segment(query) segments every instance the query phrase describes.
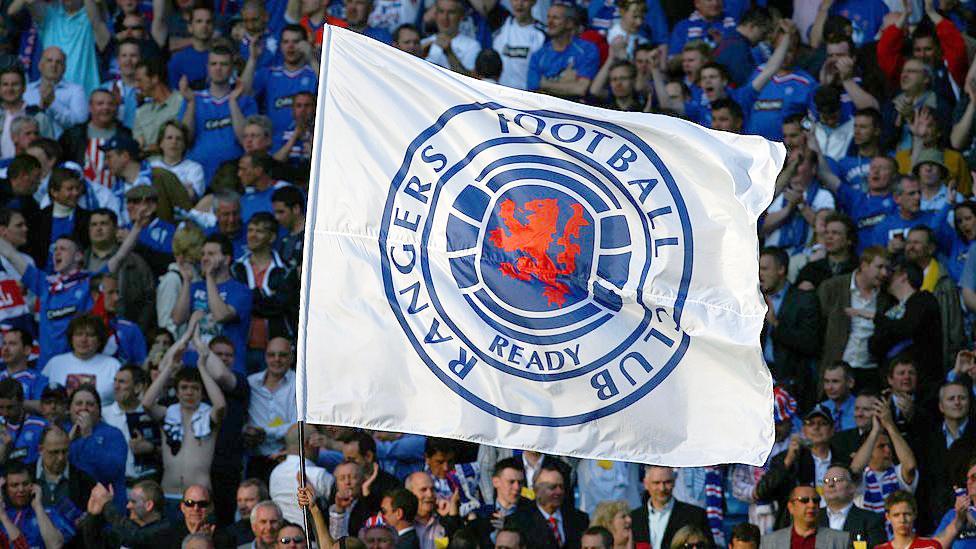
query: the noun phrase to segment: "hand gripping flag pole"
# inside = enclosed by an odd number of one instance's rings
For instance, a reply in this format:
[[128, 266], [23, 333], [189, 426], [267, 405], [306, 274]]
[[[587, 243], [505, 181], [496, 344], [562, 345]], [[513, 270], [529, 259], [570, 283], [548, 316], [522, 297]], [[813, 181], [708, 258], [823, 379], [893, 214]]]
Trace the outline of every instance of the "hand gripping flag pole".
[[[301, 489], [305, 488], [306, 482], [305, 453], [305, 421], [298, 421], [298, 435], [301, 442], [299, 448], [300, 471], [299, 488]], [[308, 517], [309, 510], [307, 506], [302, 507], [303, 523], [306, 539], [312, 539], [311, 531], [309, 530]], [[310, 504], [315, 504], [313, 500]]]

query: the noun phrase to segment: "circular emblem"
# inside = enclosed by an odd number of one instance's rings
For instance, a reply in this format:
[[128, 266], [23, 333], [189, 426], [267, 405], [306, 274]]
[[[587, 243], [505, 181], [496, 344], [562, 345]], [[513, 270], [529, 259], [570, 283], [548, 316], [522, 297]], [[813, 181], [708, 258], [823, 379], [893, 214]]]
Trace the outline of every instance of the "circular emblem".
[[650, 147], [631, 132], [615, 124], [549, 111], [522, 112], [493, 103], [455, 106], [414, 139], [390, 188], [380, 233], [383, 277], [388, 301], [417, 353], [441, 382], [470, 403], [495, 416], [513, 423], [559, 426], [578, 424], [617, 412], [652, 392], [678, 364], [691, 340], [680, 328], [680, 311], [686, 297], [692, 270], [692, 232], [684, 202], [666, 166]]

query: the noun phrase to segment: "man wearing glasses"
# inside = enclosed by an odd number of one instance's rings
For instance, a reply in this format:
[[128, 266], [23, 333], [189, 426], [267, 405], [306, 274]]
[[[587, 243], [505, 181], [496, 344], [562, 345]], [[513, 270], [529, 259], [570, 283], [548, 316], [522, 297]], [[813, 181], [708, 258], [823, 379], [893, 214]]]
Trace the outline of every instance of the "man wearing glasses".
[[823, 493], [826, 503], [826, 507], [820, 509], [817, 522], [818, 526], [851, 533], [852, 535], [859, 534], [868, 542], [868, 547], [874, 547], [886, 541], [882, 518], [879, 514], [856, 507], [853, 503], [856, 486], [853, 482], [850, 472], [845, 466], [834, 465], [829, 468], [823, 481]]
[[849, 542], [849, 534], [845, 532], [840, 532], [827, 528], [817, 526], [817, 516], [821, 499], [813, 485], [801, 485], [796, 486], [791, 490], [787, 505], [787, 509], [792, 519], [792, 525], [775, 531], [763, 537], [759, 549], [847, 549]]

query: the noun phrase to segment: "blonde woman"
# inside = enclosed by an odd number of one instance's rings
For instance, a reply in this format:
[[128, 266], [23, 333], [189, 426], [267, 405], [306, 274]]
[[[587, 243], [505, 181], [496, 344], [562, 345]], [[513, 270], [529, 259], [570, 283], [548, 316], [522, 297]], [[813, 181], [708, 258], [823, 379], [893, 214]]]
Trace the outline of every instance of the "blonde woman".
[[593, 513], [590, 526], [601, 526], [610, 531], [613, 536], [614, 544], [613, 549], [633, 549], [632, 525], [628, 503], [624, 500], [616, 500], [612, 501], [604, 501], [598, 504]]
[[180, 335], [180, 329], [172, 319], [171, 314], [178, 297], [183, 277], [188, 277], [194, 281], [200, 279], [198, 266], [205, 237], [203, 230], [193, 222], [184, 222], [173, 234], [172, 249], [176, 261], [168, 266], [167, 272], [160, 276], [156, 296], [156, 308], [157, 322], [160, 327], [168, 330], [171, 334]]
[[679, 529], [675, 534], [670, 545], [670, 549], [708, 549], [712, 547], [705, 533], [695, 526], [689, 524]]

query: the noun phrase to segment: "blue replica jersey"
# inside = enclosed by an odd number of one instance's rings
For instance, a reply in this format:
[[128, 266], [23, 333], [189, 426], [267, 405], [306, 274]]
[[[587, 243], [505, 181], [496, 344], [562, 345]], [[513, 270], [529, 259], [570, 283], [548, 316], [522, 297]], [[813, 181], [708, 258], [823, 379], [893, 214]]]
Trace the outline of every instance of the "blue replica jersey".
[[[260, 68], [269, 67], [280, 63], [282, 58], [278, 45], [278, 40], [267, 32], [256, 40], [263, 43], [263, 48], [258, 58], [256, 67]], [[240, 42], [239, 53], [242, 59], [249, 59], [251, 43], [255, 40], [245, 35]]]
[[140, 328], [134, 323], [125, 319], [114, 318], [109, 321], [112, 333], [109, 337], [102, 352], [107, 355], [115, 357], [123, 364], [134, 364], [141, 365], [147, 357], [145, 338]]
[[939, 261], [945, 268], [948, 272], [950, 276], [957, 284], [960, 282], [967, 258], [969, 249], [972, 243], [964, 241], [952, 227], [947, 231], [938, 231], [945, 234], [945, 238], [939, 240], [940, 247]]
[[883, 0], [840, 0], [832, 5], [829, 15], [839, 15], [850, 21], [853, 28], [852, 39], [857, 46], [872, 42], [880, 29], [885, 15], [890, 11]]
[[5, 369], [0, 372], [0, 380], [12, 378], [19, 382], [23, 389], [25, 400], [40, 400], [43, 390], [48, 386], [49, 382], [48, 378], [33, 368], [29, 368], [18, 372], [11, 374]]
[[275, 190], [292, 185], [283, 181], [277, 181], [261, 192], [252, 187], [245, 188], [245, 194], [240, 198], [241, 218], [245, 226], [255, 213], [262, 212], [273, 213], [272, 200], [271, 200]]
[[[22, 276], [21, 282], [39, 298], [40, 311], [39, 332], [40, 356], [37, 363], [37, 368], [42, 369], [51, 357], [70, 350], [67, 339], [67, 328], [70, 321], [77, 314], [91, 310], [93, 304], [90, 291], [90, 273], [82, 271], [66, 277], [55, 275], [47, 276], [31, 264]], [[103, 267], [99, 272], [107, 272], [107, 267]]]
[[[288, 153], [288, 164], [295, 166], [300, 164], [305, 158], [305, 140], [300, 136], [295, 142]], [[272, 136], [273, 141], [272, 150], [278, 151], [291, 137], [296, 130], [296, 126], [293, 120], [284, 132], [280, 134]]]
[[862, 250], [867, 247], [876, 245], [886, 247], [889, 241], [897, 235], [902, 235], [907, 241], [907, 234], [911, 228], [922, 225], [934, 228], [940, 212], [935, 211], [919, 212], [914, 218], [907, 220], [902, 218], [899, 212], [895, 211], [886, 215], [862, 240], [858, 247]]
[[839, 208], [851, 217], [858, 229], [858, 253], [868, 246], [865, 242], [871, 239], [871, 234], [875, 227], [888, 215], [896, 211], [896, 206], [890, 193], [881, 196], [869, 195], [853, 185], [842, 184], [835, 194]]
[[782, 141], [782, 122], [789, 115], [806, 112], [814, 91], [817, 86], [817, 80], [803, 70], [795, 70], [784, 75], [776, 75], [760, 90], [752, 108], [744, 133], [759, 135], [771, 140]]
[[712, 31], [717, 31], [722, 37], [732, 35], [736, 28], [736, 20], [727, 14], [716, 20], [708, 21], [696, 10], [687, 18], [676, 23], [672, 31], [668, 50], [671, 55], [680, 54], [686, 43], [695, 40], [703, 40], [714, 49], [718, 44], [712, 36]]
[[[31, 548], [45, 547], [36, 514], [30, 505], [24, 508], [18, 508], [8, 505], [5, 511], [9, 518], [22, 533]], [[65, 544], [75, 537], [76, 530], [73, 524], [63, 516], [55, 507], [45, 507], [45, 511], [55, 528], [62, 534]], [[0, 526], [8, 536], [10, 535]]]
[[[174, 225], [157, 217], [148, 225], [139, 232], [138, 243], [152, 251], [168, 255], [172, 255], [172, 241], [176, 228]], [[126, 227], [131, 229], [131, 223]]]
[[[237, 140], [232, 123], [228, 96], [214, 98], [207, 90], [195, 94], [195, 134], [193, 146], [187, 154], [187, 157], [200, 163], [204, 169], [205, 181], [210, 181], [219, 166], [226, 161], [239, 158], [244, 152]], [[241, 96], [237, 102], [244, 117], [257, 113], [256, 103], [251, 96]], [[182, 119], [185, 113], [185, 103], [178, 117]]]
[[234, 348], [242, 351], [235, 353], [234, 370], [246, 374], [246, 352], [250, 322], [252, 303], [251, 291], [248, 286], [233, 279], [229, 279], [218, 285], [218, 291], [221, 298], [228, 306], [233, 307], [237, 314], [237, 318], [228, 322], [218, 323], [211, 317], [208, 300], [206, 282], [201, 280], [191, 284], [190, 293], [193, 312], [198, 310], [206, 312], [204, 317], [200, 322], [200, 332], [206, 342], [216, 335], [223, 335], [229, 338], [233, 343]]
[[191, 46], [173, 53], [167, 67], [169, 85], [171, 89], [178, 90], [181, 77], [186, 76], [192, 89], [202, 89], [206, 86], [209, 51], [198, 52]]
[[559, 51], [553, 50], [550, 41], [530, 56], [528, 73], [527, 90], [539, 90], [541, 78], [555, 78], [567, 68], [571, 62], [578, 75], [590, 79], [594, 78], [599, 68], [599, 53], [595, 45], [587, 41], [574, 37], [565, 50]]
[[867, 178], [871, 161], [871, 157], [853, 156], [846, 156], [837, 161], [832, 170], [842, 181], [859, 189], [866, 190]]
[[39, 447], [43, 431], [49, 423], [41, 417], [26, 414], [21, 424], [5, 423], [6, 434], [10, 437], [12, 446], [6, 458], [16, 460], [28, 465], [35, 464], [39, 456]]
[[[696, 88], [692, 93], [692, 97], [685, 105], [685, 114], [691, 120], [705, 127], [711, 127], [712, 123], [712, 117], [710, 103], [701, 88]], [[747, 84], [742, 87], [734, 89], [730, 88], [726, 88], [727, 96], [738, 104], [742, 108], [745, 120], [748, 120], [748, 116], [757, 95], [751, 84]]]
[[294, 71], [287, 70], [282, 66], [278, 66], [267, 69], [260, 69], [256, 72], [253, 86], [255, 95], [260, 99], [264, 112], [272, 120], [272, 135], [276, 135], [285, 131], [292, 121], [291, 105], [295, 94], [302, 92], [316, 93], [318, 83], [315, 71], [310, 66], [306, 65]]

